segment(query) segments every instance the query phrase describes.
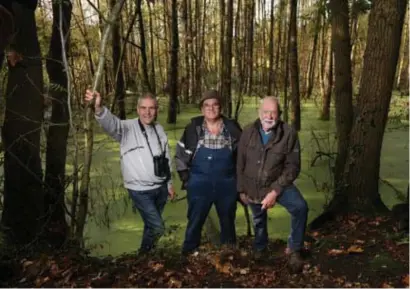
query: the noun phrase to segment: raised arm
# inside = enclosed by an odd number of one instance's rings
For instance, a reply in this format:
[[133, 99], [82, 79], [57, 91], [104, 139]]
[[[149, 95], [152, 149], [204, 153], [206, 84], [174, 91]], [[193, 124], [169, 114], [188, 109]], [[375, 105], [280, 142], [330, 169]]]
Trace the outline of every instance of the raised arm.
[[101, 95], [97, 92], [93, 92], [87, 89], [85, 99], [86, 102], [91, 102], [95, 97], [95, 117], [97, 121], [108, 135], [109, 135], [117, 141], [120, 142], [122, 137], [123, 131], [123, 124], [121, 120], [116, 116], [109, 111], [106, 107], [101, 105]]

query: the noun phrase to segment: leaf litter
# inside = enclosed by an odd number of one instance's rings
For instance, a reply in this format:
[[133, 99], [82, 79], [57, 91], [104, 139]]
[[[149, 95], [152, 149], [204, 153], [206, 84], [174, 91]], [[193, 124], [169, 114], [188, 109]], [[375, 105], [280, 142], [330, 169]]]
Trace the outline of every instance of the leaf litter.
[[[57, 252], [53, 255], [40, 254], [12, 260], [18, 268], [10, 279], [0, 281], [1, 287], [155, 287], [171, 288], [192, 287], [333, 287], [356, 288], [378, 287], [387, 288], [409, 286], [408, 246], [400, 246], [393, 240], [389, 240], [389, 233], [394, 225], [389, 219], [382, 218], [368, 219], [358, 216], [348, 216], [320, 230], [306, 233], [313, 239], [304, 244], [310, 246], [303, 252], [306, 258], [303, 270], [300, 274], [292, 274], [287, 270], [288, 258], [285, 253], [286, 243], [280, 239], [269, 242], [267, 254], [263, 260], [253, 260], [251, 251], [253, 238], [238, 237], [238, 249], [224, 250], [205, 244], [199, 252], [186, 258], [165, 250], [161, 253], [143, 258], [130, 254], [114, 258], [98, 258], [69, 251]], [[369, 265], [375, 256], [383, 253], [403, 265], [394, 272], [386, 271], [382, 274]], [[372, 230], [373, 226], [377, 226], [377, 230]]]

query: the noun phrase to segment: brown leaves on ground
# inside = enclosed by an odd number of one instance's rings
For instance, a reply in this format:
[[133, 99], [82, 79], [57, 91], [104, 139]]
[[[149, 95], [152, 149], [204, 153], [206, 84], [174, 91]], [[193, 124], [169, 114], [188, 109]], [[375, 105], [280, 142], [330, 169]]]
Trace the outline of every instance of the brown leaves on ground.
[[[197, 253], [185, 259], [169, 251], [162, 251], [151, 257], [138, 258], [131, 254], [114, 259], [110, 258], [100, 259], [74, 253], [61, 252], [53, 256], [38, 255], [34, 258], [25, 258], [18, 262], [19, 271], [12, 280], [0, 280], [0, 285], [11, 287], [166, 287], [170, 288], [191, 287], [342, 287], [346, 288], [363, 287], [380, 287], [385, 288], [409, 286], [408, 246], [403, 246], [391, 239], [388, 228], [393, 227], [386, 219], [380, 218], [371, 220], [358, 216], [351, 216], [321, 230], [307, 233], [311, 239], [307, 243], [311, 248], [310, 256], [306, 261], [302, 273], [294, 275], [290, 274], [287, 269], [288, 256], [284, 253], [286, 246], [286, 242], [278, 240], [269, 244], [268, 252], [263, 260], [255, 261], [251, 256], [252, 239], [244, 237], [239, 238], [238, 250], [222, 250], [206, 245]], [[381, 255], [385, 258], [379, 265], [374, 258]], [[390, 257], [393, 265], [386, 265]], [[373, 230], [376, 225], [378, 230]]]

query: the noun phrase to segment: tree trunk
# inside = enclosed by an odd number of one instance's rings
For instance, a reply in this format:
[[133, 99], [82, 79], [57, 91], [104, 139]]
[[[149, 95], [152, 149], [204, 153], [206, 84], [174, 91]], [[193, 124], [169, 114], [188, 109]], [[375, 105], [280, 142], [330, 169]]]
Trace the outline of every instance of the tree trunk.
[[409, 25], [407, 22], [407, 29], [404, 29], [403, 44], [404, 45], [403, 50], [402, 56], [401, 58], [398, 72], [397, 89], [403, 93], [401, 94], [408, 95], [409, 93]]
[[314, 35], [312, 51], [311, 56], [309, 60], [307, 71], [306, 87], [306, 98], [309, 99], [311, 97], [314, 85], [315, 74], [316, 54], [318, 43], [319, 35], [321, 27], [320, 26], [322, 14], [322, 7], [319, 5], [317, 9], [317, 15], [315, 21]]
[[138, 20], [138, 24], [140, 36], [140, 49], [142, 61], [143, 86], [143, 89], [149, 92], [153, 91], [149, 80], [148, 65], [147, 55], [146, 50], [146, 41], [145, 34], [144, 23], [141, 6], [142, 6], [142, 0], [137, 0], [136, 3], [136, 12], [138, 16], [137, 18]]
[[329, 51], [328, 54], [329, 60], [327, 79], [327, 85], [325, 93], [323, 97], [322, 110], [320, 119], [323, 120], [329, 120], [330, 118], [330, 110], [331, 98], [333, 87], [333, 55], [332, 46], [330, 43], [329, 47]]
[[349, 28], [349, 10], [347, 1], [343, 0], [332, 0], [330, 3], [331, 12], [333, 16], [331, 20], [332, 26], [332, 43], [335, 60], [335, 86], [334, 90], [335, 98], [335, 112], [338, 146], [337, 155], [335, 165], [335, 179], [334, 183], [337, 191], [342, 184], [341, 178], [346, 158], [350, 132], [353, 118], [352, 99], [352, 85], [351, 54], [351, 50]]
[[177, 0], [172, 0], [172, 15], [172, 25], [171, 29], [172, 33], [171, 44], [171, 51], [169, 75], [170, 90], [170, 94], [168, 112], [168, 116], [167, 123], [176, 124], [177, 118], [178, 93], [178, 52], [179, 48], [178, 25], [178, 19]]
[[368, 35], [363, 67], [363, 71], [358, 100], [358, 113], [351, 131], [348, 150], [349, 158], [346, 162], [343, 175], [344, 186], [337, 191], [325, 212], [310, 223], [310, 229], [316, 229], [329, 220], [334, 220], [335, 216], [340, 213], [357, 212], [365, 214], [384, 213], [388, 211], [380, 197], [379, 189], [380, 158], [384, 131], [387, 119], [399, 52], [404, 16], [407, 4], [407, 0], [374, 0], [369, 19]]
[[271, 0], [270, 22], [269, 41], [269, 69], [268, 76], [269, 74], [268, 82], [267, 95], [272, 95], [275, 85], [274, 63], [274, 23], [274, 0]]
[[[121, 58], [121, 44], [120, 25], [118, 20], [117, 22], [113, 24], [112, 45], [113, 74], [115, 83], [115, 93], [114, 100], [118, 103], [119, 113], [118, 115], [120, 119], [124, 120], [126, 119], [125, 104], [125, 88], [123, 71], [122, 66], [123, 62]], [[110, 4], [111, 10], [115, 6], [116, 0], [110, 0]]]
[[220, 37], [220, 42], [219, 40], [220, 47], [219, 51], [220, 59], [219, 63], [220, 65], [220, 73], [219, 75], [220, 81], [219, 85], [220, 87], [219, 91], [222, 98], [223, 98], [225, 94], [224, 87], [225, 69], [224, 70], [225, 64], [225, 56], [224, 54], [225, 50], [224, 45], [225, 47], [225, 39], [226, 33], [225, 35], [226, 19], [225, 13], [226, 7], [225, 0], [221, 0], [219, 1], [220, 7], [220, 13], [219, 17], [220, 23], [220, 29], [219, 33]]
[[151, 59], [150, 64], [151, 62], [150, 80], [150, 84], [152, 91], [152, 92], [155, 96], [156, 92], [156, 80], [155, 65], [154, 40], [154, 31], [153, 33], [154, 28], [152, 16], [151, 0], [147, 0], [147, 2], [149, 18], [150, 46], [150, 55]]
[[[246, 76], [247, 76], [246, 83], [247, 81], [246, 90], [249, 96], [252, 94], [253, 77], [254, 63], [253, 55], [254, 39], [255, 5], [255, 0], [247, 0], [250, 2], [246, 4], [248, 12], [247, 19], [248, 25], [246, 30], [247, 32], [247, 46], [246, 67], [247, 71]], [[233, 14], [228, 12], [228, 25], [227, 29], [229, 29], [229, 17], [232, 18], [231, 22], [233, 22]], [[228, 44], [228, 37], [227, 42]], [[232, 39], [231, 42], [232, 44]], [[231, 50], [232, 51], [232, 47]]]
[[352, 128], [349, 149], [349, 158], [345, 166], [345, 183], [349, 185], [346, 189], [346, 197], [349, 205], [349, 209], [367, 212], [376, 212], [388, 210], [380, 198], [379, 186], [380, 158], [385, 126], [387, 122], [389, 108], [400, 47], [403, 24], [407, 4], [407, 0], [374, 0], [372, 9], [370, 13], [367, 43], [364, 58], [363, 71], [358, 100], [358, 110], [359, 114]]
[[[42, 232], [44, 222], [44, 199], [42, 177], [42, 171], [40, 155], [40, 136], [43, 113], [43, 74], [40, 48], [37, 33], [35, 17], [35, 9], [38, 1], [28, 1], [25, 5], [13, 2], [13, 11], [16, 22], [17, 33], [10, 48], [20, 54], [23, 58], [14, 65], [9, 62], [9, 68], [6, 95], [6, 110], [2, 132], [2, 136], [5, 153], [4, 160], [4, 207], [1, 220], [6, 229], [6, 233], [10, 241], [16, 244], [23, 244], [31, 241]], [[35, 7], [26, 7], [30, 5]]]
[[190, 68], [190, 59], [189, 55], [190, 43], [192, 44], [192, 36], [190, 36], [189, 23], [189, 18], [188, 16], [190, 12], [189, 7], [188, 0], [183, 0], [182, 7], [183, 5], [182, 13], [182, 17], [185, 36], [184, 41], [184, 48], [185, 74], [184, 79], [186, 80], [182, 83], [184, 83], [183, 90], [181, 88], [181, 92], [183, 91], [184, 98], [183, 96], [183, 98], [185, 103], [189, 103], [190, 101], [190, 85], [191, 81]]
[[224, 55], [223, 53], [224, 61], [224, 79], [222, 79], [223, 85], [223, 89], [224, 95], [221, 96], [225, 98], [225, 103], [224, 107], [226, 110], [227, 115], [230, 119], [232, 116], [232, 93], [231, 89], [232, 71], [232, 54], [233, 32], [233, 0], [228, 0], [227, 7], [227, 16], [226, 14], [227, 19], [225, 32], [226, 34], [226, 41], [224, 47]]
[[299, 77], [299, 68], [298, 59], [297, 40], [297, 0], [290, 0], [290, 14], [289, 37], [289, 45], [288, 49], [289, 57], [289, 65], [290, 73], [291, 89], [292, 97], [291, 101], [292, 105], [292, 113], [291, 117], [292, 127], [297, 131], [301, 130], [300, 107], [300, 100]]
[[[81, 183], [79, 191], [79, 196], [78, 219], [76, 223], [75, 235], [76, 241], [80, 242], [83, 246], [83, 234], [88, 213], [88, 205], [90, 185], [90, 172], [91, 168], [94, 139], [93, 124], [93, 110], [90, 103], [84, 110], [85, 118], [84, 123], [84, 138], [85, 142], [84, 153], [84, 163], [81, 178]], [[112, 9], [106, 23], [100, 44], [99, 51], [99, 61], [93, 84], [92, 90], [97, 91], [99, 90], [105, 63], [105, 53], [109, 37], [112, 31], [113, 25], [118, 19], [122, 8], [126, 0], [118, 0]]]
[[[68, 92], [69, 89], [67, 75], [63, 62], [63, 45], [66, 52], [69, 50], [70, 37], [69, 32], [71, 17], [72, 5], [70, 0], [63, 4], [59, 2], [53, 2], [52, 8], [53, 12], [53, 25], [48, 58], [47, 59], [47, 72], [49, 76], [51, 86], [50, 91], [52, 103], [52, 107], [51, 124], [48, 130], [46, 158], [45, 185], [45, 207], [50, 217], [50, 222], [47, 233], [51, 235], [55, 235], [56, 246], [60, 245], [67, 239], [68, 227], [65, 217], [65, 179], [66, 181], [65, 171], [67, 151], [67, 142], [69, 130]], [[65, 36], [65, 43], [62, 43], [61, 34]], [[60, 20], [62, 23], [62, 32], [60, 32]], [[60, 4], [62, 14], [60, 16]]]

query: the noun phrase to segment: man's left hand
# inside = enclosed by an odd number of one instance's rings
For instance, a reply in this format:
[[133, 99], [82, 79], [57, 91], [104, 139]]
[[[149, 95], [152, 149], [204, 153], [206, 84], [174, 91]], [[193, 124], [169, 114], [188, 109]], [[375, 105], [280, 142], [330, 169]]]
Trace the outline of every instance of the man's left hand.
[[174, 199], [176, 194], [173, 186], [170, 186], [168, 189], [168, 191], [169, 199], [172, 200]]
[[278, 198], [278, 193], [274, 190], [273, 190], [265, 196], [265, 197], [261, 203], [262, 205], [262, 209], [267, 209], [265, 210], [272, 208], [276, 204], [277, 196]]

